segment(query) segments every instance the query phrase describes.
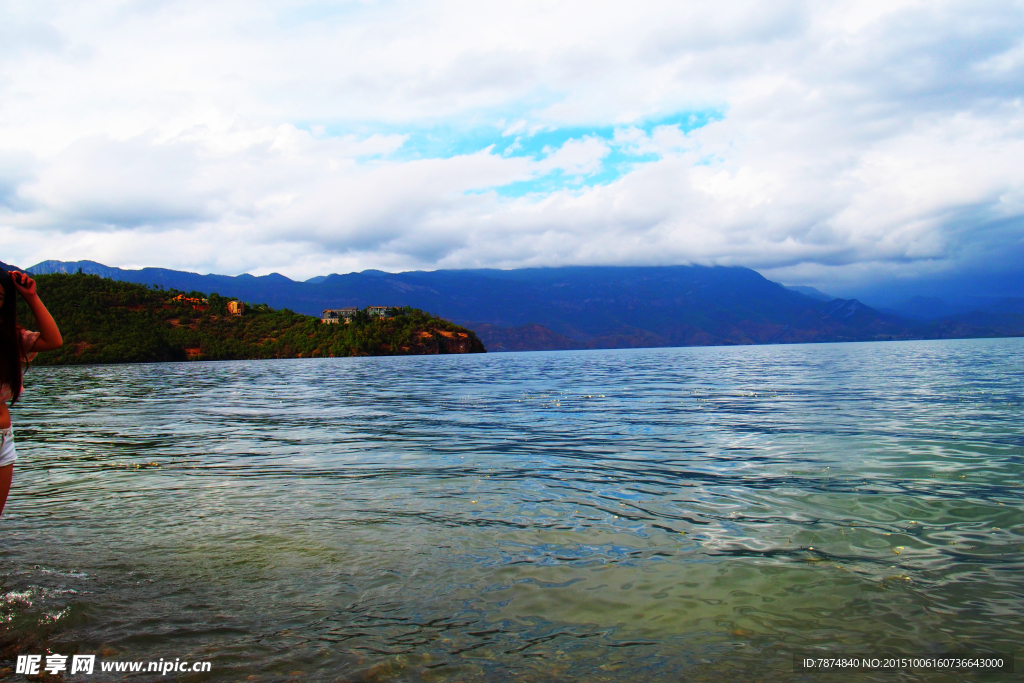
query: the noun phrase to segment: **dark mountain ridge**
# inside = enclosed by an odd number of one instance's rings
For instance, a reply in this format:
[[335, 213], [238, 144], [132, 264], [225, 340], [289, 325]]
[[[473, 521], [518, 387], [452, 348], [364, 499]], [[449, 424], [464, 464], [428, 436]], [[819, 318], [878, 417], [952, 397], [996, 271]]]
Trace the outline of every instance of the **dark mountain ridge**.
[[299, 283], [279, 274], [229, 276], [196, 274], [157, 268], [126, 270], [86, 261], [70, 263], [48, 260], [29, 269], [32, 273], [81, 271], [115, 279], [184, 290], [212, 291], [316, 316], [324, 309], [366, 305], [409, 306], [428, 311], [476, 330], [490, 350], [521, 350], [850, 341], [1024, 334], [1024, 322], [1014, 313], [956, 317], [935, 321], [912, 321], [876, 310], [858, 301], [809, 296], [768, 280], [753, 270], [741, 267], [681, 266], [633, 267], [593, 266], [507, 270], [451, 270], [392, 273], [370, 270], [359, 273], [327, 275]]

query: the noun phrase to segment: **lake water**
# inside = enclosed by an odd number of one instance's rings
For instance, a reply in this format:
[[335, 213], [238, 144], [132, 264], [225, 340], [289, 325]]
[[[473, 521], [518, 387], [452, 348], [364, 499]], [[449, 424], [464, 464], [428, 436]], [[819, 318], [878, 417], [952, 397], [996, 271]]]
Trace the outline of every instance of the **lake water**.
[[[213, 671], [179, 680], [260, 681], [827, 680], [827, 675], [793, 673], [793, 652], [874, 653], [1014, 652], [1024, 639], [1024, 339], [979, 340], [40, 368], [28, 371], [24, 400], [13, 409], [19, 453], [12, 494], [0, 523], [0, 573], [5, 653], [98, 653], [102, 660], [208, 660]], [[928, 680], [1004, 680], [1008, 674], [953, 674]], [[860, 680], [912, 680], [889, 673], [857, 674]], [[100, 673], [68, 680], [105, 680]]]

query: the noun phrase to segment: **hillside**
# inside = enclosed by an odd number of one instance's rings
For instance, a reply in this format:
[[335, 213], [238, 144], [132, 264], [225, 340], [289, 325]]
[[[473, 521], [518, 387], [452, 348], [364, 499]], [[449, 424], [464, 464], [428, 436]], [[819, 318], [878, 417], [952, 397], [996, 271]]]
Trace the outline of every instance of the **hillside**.
[[992, 311], [990, 315], [964, 315], [936, 320], [912, 320], [867, 306], [855, 300], [832, 299], [818, 291], [794, 291], [743, 267], [670, 266], [648, 267], [570, 267], [509, 270], [459, 270], [394, 273], [375, 271], [326, 276], [299, 283], [278, 274], [262, 276], [201, 275], [163, 269], [123, 270], [85, 261], [74, 263], [48, 261], [32, 267], [31, 272], [90, 270], [119, 279], [137, 281], [185, 290], [228, 291], [247, 300], [266, 301], [270, 306], [314, 314], [325, 308], [376, 305], [411, 305], [474, 329], [490, 350], [524, 350], [851, 341], [1019, 335], [1024, 333], [1024, 317], [1013, 311]]
[[66, 263], [50, 261], [31, 267], [30, 272], [69, 270], [78, 267], [113, 277], [186, 290], [229, 291], [250, 300], [267, 301], [269, 305], [314, 314], [327, 307], [406, 304], [430, 311], [477, 330], [488, 347], [515, 350], [571, 348], [616, 348], [660, 346], [894, 339], [918, 336], [912, 325], [854, 302], [826, 302], [787, 289], [746, 268], [689, 266], [645, 267], [580, 267], [390, 273], [371, 271], [314, 278], [309, 282], [296, 282], [278, 274], [234, 277], [185, 273], [163, 269], [121, 270], [90, 262]]
[[[60, 328], [66, 344], [61, 349], [38, 355], [35, 365], [53, 365], [105, 363], [389, 355], [408, 355], [485, 352], [482, 344], [472, 331], [408, 306], [390, 311], [390, 316], [380, 320], [360, 310], [349, 324], [324, 325], [319, 319], [285, 309], [277, 311], [264, 304], [246, 307], [242, 316], [228, 314], [228, 297], [194, 291], [165, 290], [83, 274], [36, 275], [39, 293]], [[35, 323], [23, 301], [19, 301], [19, 319], [29, 328]], [[176, 295], [208, 300], [208, 305], [172, 300]]]

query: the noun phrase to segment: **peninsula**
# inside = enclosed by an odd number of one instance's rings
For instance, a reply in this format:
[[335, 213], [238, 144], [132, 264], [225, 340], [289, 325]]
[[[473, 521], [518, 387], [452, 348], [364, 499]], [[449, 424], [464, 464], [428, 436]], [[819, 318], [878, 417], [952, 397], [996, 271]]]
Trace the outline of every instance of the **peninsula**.
[[[34, 365], [56, 365], [217, 360], [471, 353], [482, 353], [486, 350], [473, 331], [412, 307], [360, 309], [344, 324], [324, 324], [320, 319], [284, 309], [275, 310], [264, 304], [244, 303], [215, 293], [187, 292], [120, 281], [79, 273], [35, 276], [39, 291], [60, 328], [66, 344], [60, 350], [39, 354]], [[27, 307], [20, 301], [19, 318], [27, 328], [35, 324]]]

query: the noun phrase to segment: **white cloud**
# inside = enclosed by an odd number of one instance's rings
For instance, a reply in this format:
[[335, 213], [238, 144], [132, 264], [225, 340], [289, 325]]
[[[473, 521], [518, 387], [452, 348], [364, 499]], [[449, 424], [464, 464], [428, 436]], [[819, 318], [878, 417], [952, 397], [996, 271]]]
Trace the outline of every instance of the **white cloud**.
[[[154, 265], [229, 273], [278, 271], [299, 278], [338, 270], [619, 263], [741, 263], [794, 281], [855, 283], [884, 273], [904, 275], [962, 268], [1020, 246], [1024, 233], [1024, 7], [1009, 2], [665, 3], [404, 3], [106, 2], [49, 2], [0, 7], [0, 38], [10, 38], [0, 59], [0, 228], [8, 262], [89, 258], [116, 266]], [[702, 128], [646, 124], [708, 109], [720, 114]], [[532, 136], [568, 128], [577, 131], [540, 154], [527, 151]], [[570, 184], [539, 184], [523, 197], [506, 196], [500, 188], [560, 175]], [[618, 179], [591, 187], [571, 184], [620, 163]], [[511, 145], [502, 151], [471, 140], [487, 129]], [[461, 135], [470, 143], [444, 144]]]
[[540, 170], [552, 170], [557, 169], [571, 175], [576, 175], [593, 173], [600, 169], [602, 159], [608, 155], [610, 151], [609, 147], [605, 141], [596, 137], [587, 136], [580, 139], [571, 139], [567, 141], [557, 150], [548, 148], [544, 150], [547, 155], [545, 159], [537, 165]]

